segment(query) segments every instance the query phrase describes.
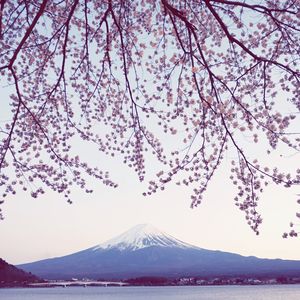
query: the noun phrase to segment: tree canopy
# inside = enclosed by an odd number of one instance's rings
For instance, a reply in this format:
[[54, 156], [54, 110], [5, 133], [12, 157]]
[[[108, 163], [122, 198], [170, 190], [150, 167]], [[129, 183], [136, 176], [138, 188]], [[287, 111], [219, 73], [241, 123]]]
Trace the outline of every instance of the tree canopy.
[[[72, 185], [77, 185], [87, 191], [86, 174], [98, 179], [106, 185], [116, 187], [108, 173], [99, 166], [91, 166], [74, 150], [74, 140], [80, 138], [84, 143], [97, 145], [99, 151], [110, 156], [120, 155], [128, 166], [135, 170], [141, 182], [147, 178], [147, 152], [161, 164], [161, 171], [150, 181], [146, 196], [163, 188], [180, 174], [178, 184], [191, 185], [195, 188], [191, 198], [192, 207], [200, 204], [208, 186], [226, 154], [230, 153], [232, 167], [228, 171], [228, 175], [237, 189], [235, 204], [243, 211], [250, 226], [257, 233], [262, 219], [257, 210], [259, 195], [270, 181], [288, 187], [300, 184], [300, 168], [292, 172], [283, 170], [277, 166], [267, 165], [244, 144], [246, 139], [271, 156], [280, 146], [298, 153], [300, 147], [299, 124], [300, 96], [299, 80], [300, 5], [298, 0], [240, 0], [105, 0], [101, 1], [91, 0], [1, 0], [0, 13], [0, 81], [3, 94], [1, 103], [6, 113], [0, 121], [0, 184], [3, 198], [15, 193], [20, 186], [36, 197], [48, 188], [63, 194], [70, 202]], [[293, 230], [289, 234], [293, 236], [298, 234]]]

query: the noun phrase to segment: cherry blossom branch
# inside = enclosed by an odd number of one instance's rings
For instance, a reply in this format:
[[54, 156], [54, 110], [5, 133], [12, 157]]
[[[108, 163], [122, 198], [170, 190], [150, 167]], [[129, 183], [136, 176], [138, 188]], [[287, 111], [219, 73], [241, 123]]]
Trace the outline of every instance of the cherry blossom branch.
[[36, 15], [31, 24], [26, 31], [25, 34], [20, 42], [9, 62], [6, 66], [0, 67], [0, 71], [1, 70], [6, 68], [11, 69], [14, 63], [17, 58], [19, 53], [29, 37], [32, 32], [34, 28], [37, 24], [44, 11], [48, 1], [47, 0], [43, 0], [43, 1]]

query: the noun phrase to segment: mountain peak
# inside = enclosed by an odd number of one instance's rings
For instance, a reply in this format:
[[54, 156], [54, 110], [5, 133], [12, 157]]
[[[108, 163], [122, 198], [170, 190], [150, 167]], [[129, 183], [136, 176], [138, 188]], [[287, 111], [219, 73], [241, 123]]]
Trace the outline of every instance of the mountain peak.
[[150, 224], [144, 223], [146, 224], [139, 224], [133, 227], [127, 231], [125, 233], [133, 235], [138, 235], [142, 236], [147, 235], [160, 235], [164, 233], [152, 225]]
[[130, 250], [136, 250], [153, 246], [168, 247], [191, 248], [195, 248], [194, 247], [179, 240], [159, 230], [155, 227], [149, 224], [140, 224], [135, 226], [123, 233], [116, 237], [111, 239], [106, 242], [99, 245], [93, 248], [94, 250], [107, 249]]

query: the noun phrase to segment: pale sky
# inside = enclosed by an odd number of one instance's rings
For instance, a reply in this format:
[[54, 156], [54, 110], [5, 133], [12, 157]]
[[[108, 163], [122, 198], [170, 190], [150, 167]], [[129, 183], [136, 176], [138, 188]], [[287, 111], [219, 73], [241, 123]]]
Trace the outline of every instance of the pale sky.
[[189, 190], [172, 184], [166, 190], [146, 198], [141, 195], [146, 187], [139, 184], [134, 173], [125, 166], [116, 165], [116, 161], [111, 161], [107, 158], [106, 163], [114, 167], [113, 177], [121, 184], [118, 189], [110, 189], [95, 181], [89, 181], [96, 191], [92, 194], [85, 194], [79, 191], [75, 191], [73, 197], [74, 203], [69, 206], [61, 196], [49, 191], [41, 198], [33, 199], [27, 194], [20, 193], [14, 198], [7, 199], [2, 207], [5, 215], [5, 220], [0, 223], [0, 234], [1, 240], [0, 257], [14, 264], [24, 263], [41, 259], [69, 254], [99, 244], [137, 224], [144, 223], [149, 223], [181, 240], [200, 247], [268, 258], [300, 259], [300, 238], [283, 239], [280, 235], [289, 228], [289, 221], [295, 219], [295, 213], [300, 206], [296, 202], [298, 188], [286, 189], [271, 185], [262, 196], [259, 209], [262, 214], [264, 221], [260, 229], [260, 236], [256, 236], [246, 224], [243, 213], [234, 206], [233, 200], [235, 192], [229, 181], [225, 163], [224, 167], [220, 169], [206, 194], [204, 203], [194, 210], [190, 208]]

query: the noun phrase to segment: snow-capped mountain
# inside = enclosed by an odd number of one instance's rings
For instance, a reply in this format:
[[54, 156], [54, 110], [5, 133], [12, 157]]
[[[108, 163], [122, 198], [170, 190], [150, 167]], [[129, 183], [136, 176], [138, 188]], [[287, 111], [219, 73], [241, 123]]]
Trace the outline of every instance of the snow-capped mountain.
[[166, 247], [189, 248], [195, 248], [194, 246], [190, 245], [179, 240], [159, 230], [153, 226], [149, 224], [141, 224], [132, 228], [118, 236], [107, 241], [106, 242], [92, 248], [93, 250], [106, 249], [117, 249], [122, 251], [126, 250], [130, 250], [134, 251], [136, 250], [154, 246]]
[[150, 225], [138, 225], [118, 236], [88, 249], [65, 256], [25, 264], [17, 266], [44, 279], [69, 279], [73, 277], [80, 278], [103, 279], [125, 279], [144, 276], [177, 277], [184, 276], [200, 276], [204, 277], [223, 276], [300, 276], [300, 261], [261, 259], [254, 257], [246, 257], [236, 254], [219, 251], [208, 250], [190, 245], [162, 232]]

